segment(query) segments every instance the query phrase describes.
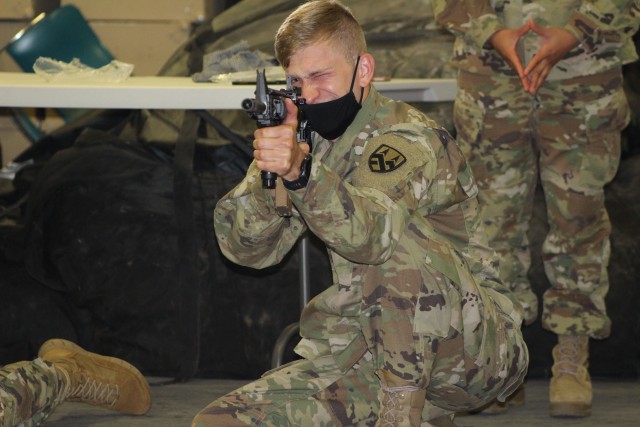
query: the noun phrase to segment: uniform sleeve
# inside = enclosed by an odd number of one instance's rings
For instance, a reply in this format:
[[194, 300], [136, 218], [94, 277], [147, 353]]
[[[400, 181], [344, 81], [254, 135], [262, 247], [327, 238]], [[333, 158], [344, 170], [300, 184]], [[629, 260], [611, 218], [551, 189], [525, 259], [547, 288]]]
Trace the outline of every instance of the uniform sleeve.
[[572, 15], [565, 27], [569, 31], [578, 39], [588, 52], [615, 51], [627, 40], [637, 32], [640, 21], [640, 0], [615, 1], [607, 0], [594, 0], [592, 1], [582, 1], [578, 11]]
[[263, 189], [259, 170], [252, 164], [245, 178], [240, 184], [219, 200], [214, 211], [214, 227], [219, 246], [223, 254], [229, 259], [238, 264], [255, 268], [263, 268], [278, 264], [291, 249], [297, 240], [306, 229], [298, 213], [294, 210], [292, 218], [282, 218], [276, 213], [274, 200], [269, 190]]
[[467, 45], [479, 50], [488, 48], [490, 46], [489, 41], [490, 37], [497, 31], [503, 28], [495, 12], [490, 4], [489, 0], [432, 0], [432, 5], [435, 19], [439, 24], [443, 26], [456, 36], [462, 38]]
[[321, 164], [312, 163], [311, 180], [305, 192], [292, 192], [292, 201], [303, 217], [309, 229], [330, 248], [341, 256], [355, 263], [378, 264], [389, 259], [406, 227], [409, 219], [421, 202], [433, 172], [435, 159], [423, 145], [398, 134], [377, 136], [368, 141], [360, 163], [351, 176], [350, 182], [346, 182], [334, 172]]

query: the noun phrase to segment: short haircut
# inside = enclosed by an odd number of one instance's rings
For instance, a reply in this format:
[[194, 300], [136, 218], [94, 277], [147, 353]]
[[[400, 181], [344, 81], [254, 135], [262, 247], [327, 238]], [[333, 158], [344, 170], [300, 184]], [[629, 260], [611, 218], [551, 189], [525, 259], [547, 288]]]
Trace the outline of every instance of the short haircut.
[[280, 64], [285, 69], [289, 67], [291, 57], [298, 51], [318, 42], [329, 41], [334, 47], [343, 51], [346, 59], [355, 61], [359, 54], [366, 53], [366, 43], [363, 30], [349, 8], [334, 0], [319, 0], [307, 2], [299, 7], [289, 15], [280, 27], [275, 38], [275, 49], [276, 57]]

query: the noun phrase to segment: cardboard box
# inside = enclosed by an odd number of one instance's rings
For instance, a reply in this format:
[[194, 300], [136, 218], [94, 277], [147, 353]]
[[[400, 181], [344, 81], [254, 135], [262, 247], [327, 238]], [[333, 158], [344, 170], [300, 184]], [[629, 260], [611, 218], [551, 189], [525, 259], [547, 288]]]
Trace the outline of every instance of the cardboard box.
[[0, 0], [0, 19], [24, 19], [31, 20], [35, 16], [34, 9], [32, 5], [32, 0]]
[[182, 44], [188, 40], [190, 27], [187, 23], [173, 22], [111, 21], [97, 21], [90, 24], [102, 42], [117, 60], [135, 65], [133, 75], [140, 76], [157, 75], [160, 70]]
[[171, 21], [181, 20], [191, 22], [204, 20], [210, 12], [209, 0], [89, 0], [61, 0], [61, 5], [74, 4], [88, 20], [121, 20], [160, 21], [164, 20]]

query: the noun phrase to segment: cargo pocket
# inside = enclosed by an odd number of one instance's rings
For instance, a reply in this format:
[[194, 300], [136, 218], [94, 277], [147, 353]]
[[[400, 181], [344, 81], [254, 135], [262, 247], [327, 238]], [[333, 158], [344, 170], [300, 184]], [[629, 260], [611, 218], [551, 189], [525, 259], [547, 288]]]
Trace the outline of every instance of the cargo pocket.
[[503, 318], [496, 305], [485, 293], [481, 315], [483, 316], [482, 323], [482, 330], [480, 346], [475, 359], [477, 365], [485, 370], [485, 375], [490, 376], [495, 378], [499, 377], [499, 372], [504, 368], [506, 360], [506, 346], [507, 338], [505, 324], [502, 322]]
[[603, 98], [595, 100], [585, 105], [585, 124], [587, 135], [587, 143], [580, 167], [582, 171], [588, 171], [593, 181], [592, 184], [597, 187], [609, 182], [613, 179], [617, 171], [621, 156], [621, 132], [630, 121], [630, 113], [628, 103], [623, 90], [619, 89]]
[[454, 286], [447, 277], [437, 271], [430, 271], [424, 276], [424, 280], [434, 280], [430, 283], [441, 283], [442, 287], [436, 290], [430, 286], [428, 287], [423, 283], [418, 296], [414, 319], [413, 331], [418, 334], [444, 338], [450, 334], [450, 328], [455, 325], [459, 324], [461, 320], [455, 320], [458, 316], [460, 303], [460, 296]]

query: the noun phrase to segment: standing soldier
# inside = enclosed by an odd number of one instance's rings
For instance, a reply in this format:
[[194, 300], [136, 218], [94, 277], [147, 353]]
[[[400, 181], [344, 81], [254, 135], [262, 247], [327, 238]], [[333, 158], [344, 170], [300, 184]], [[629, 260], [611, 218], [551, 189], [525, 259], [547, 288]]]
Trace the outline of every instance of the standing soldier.
[[[622, 86], [622, 66], [639, 58], [631, 39], [638, 28], [640, 17], [640, 2], [636, 0], [605, 1], [597, 0], [432, 0], [436, 20], [457, 36], [454, 46], [453, 63], [458, 69], [458, 90], [454, 108], [454, 120], [458, 139], [472, 168], [478, 185], [481, 214], [491, 247], [499, 254], [502, 281], [516, 294], [525, 311], [525, 325], [537, 318], [538, 304], [526, 275], [530, 266], [530, 247], [527, 235], [532, 214], [534, 194], [538, 180], [544, 191], [549, 229], [541, 251], [545, 270], [552, 287], [543, 296], [542, 326], [558, 335], [558, 343], [553, 350], [553, 375], [550, 385], [550, 410], [552, 416], [588, 416], [591, 411], [592, 392], [588, 366], [588, 340], [608, 338], [611, 326], [604, 299], [609, 287], [607, 272], [610, 250], [609, 238], [611, 226], [605, 209], [604, 186], [614, 178], [620, 159], [620, 132], [629, 122], [629, 109]], [[507, 410], [505, 405], [487, 408], [493, 412]]]

